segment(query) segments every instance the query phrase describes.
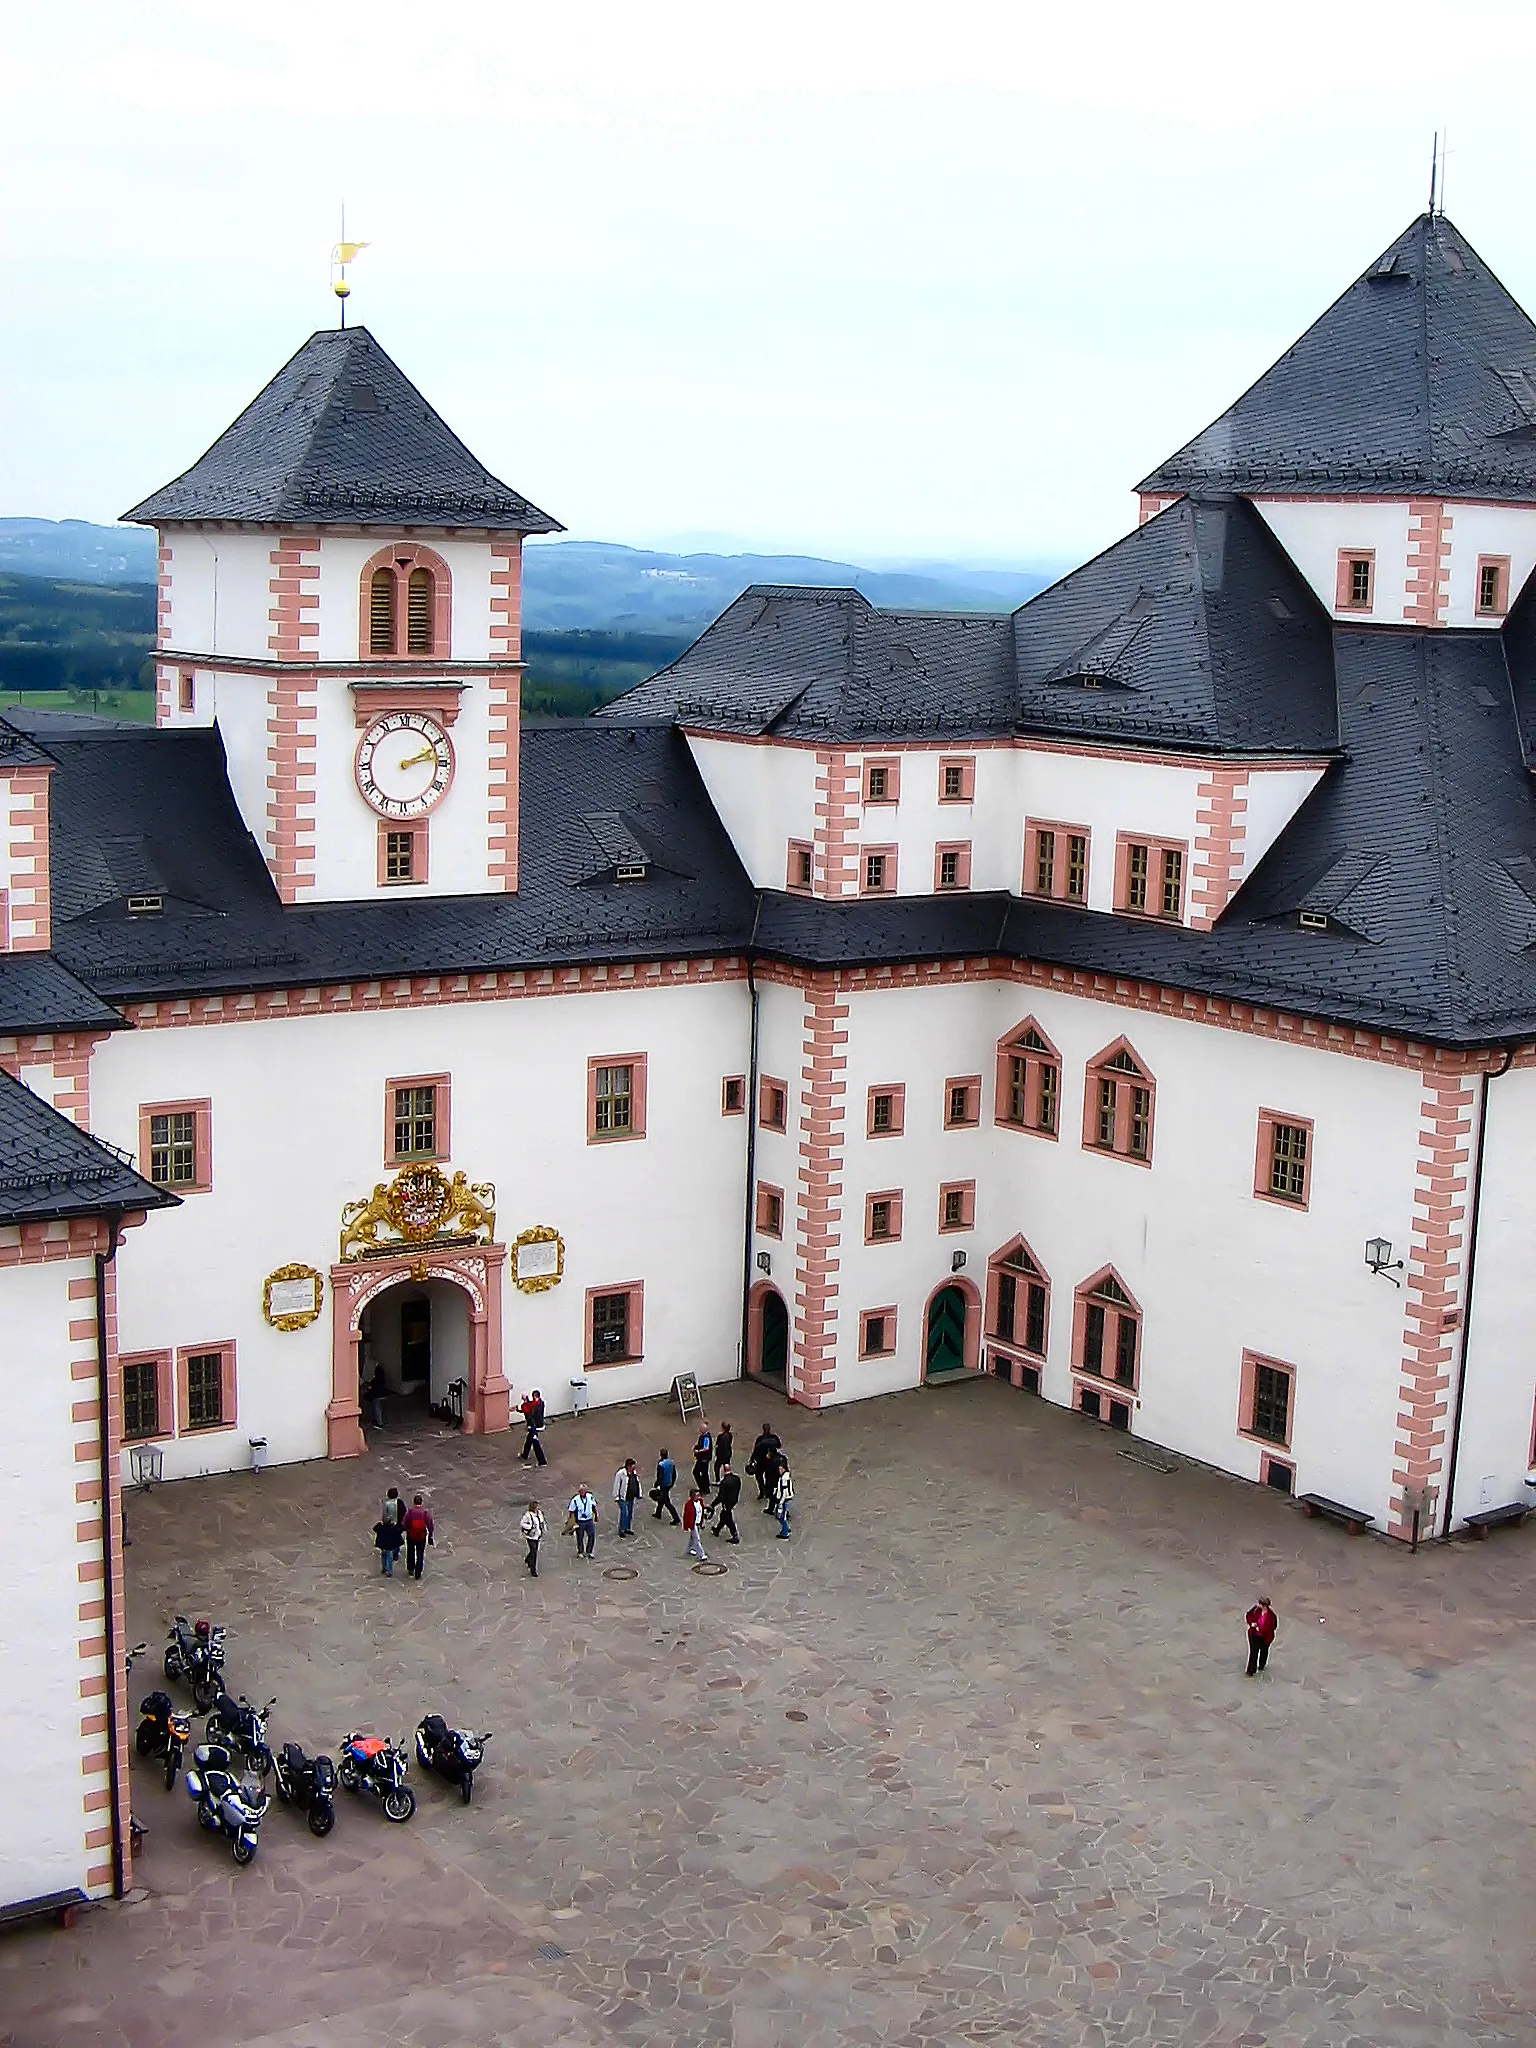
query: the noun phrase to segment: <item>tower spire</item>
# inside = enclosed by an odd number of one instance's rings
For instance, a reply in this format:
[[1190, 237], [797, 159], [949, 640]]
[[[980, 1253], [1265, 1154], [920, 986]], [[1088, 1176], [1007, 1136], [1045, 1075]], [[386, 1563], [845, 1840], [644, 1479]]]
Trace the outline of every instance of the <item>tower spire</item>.
[[332, 290], [340, 303], [340, 328], [346, 330], [346, 303], [352, 288], [346, 274], [347, 267], [369, 243], [359, 241], [348, 241], [346, 237], [345, 206], [343, 201], [341, 212], [341, 238], [331, 251]]

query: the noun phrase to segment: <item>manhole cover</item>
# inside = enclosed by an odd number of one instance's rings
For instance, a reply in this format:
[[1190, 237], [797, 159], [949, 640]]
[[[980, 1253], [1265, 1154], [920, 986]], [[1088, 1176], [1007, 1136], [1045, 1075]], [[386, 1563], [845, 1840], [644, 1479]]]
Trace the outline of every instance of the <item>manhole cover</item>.
[[797, 1709], [786, 1710], [786, 1719], [796, 1722], [804, 1722], [808, 1721], [808, 1715], [805, 1711]]
[[729, 1568], [722, 1563], [704, 1561], [693, 1565], [692, 1570], [697, 1575], [715, 1576], [724, 1575]]
[[630, 1566], [615, 1566], [606, 1569], [602, 1575], [609, 1580], [634, 1580], [639, 1576], [638, 1569]]
[[548, 1960], [563, 1960], [568, 1959], [567, 1952], [560, 1946], [550, 1943], [538, 1945], [537, 1953], [540, 1958]]

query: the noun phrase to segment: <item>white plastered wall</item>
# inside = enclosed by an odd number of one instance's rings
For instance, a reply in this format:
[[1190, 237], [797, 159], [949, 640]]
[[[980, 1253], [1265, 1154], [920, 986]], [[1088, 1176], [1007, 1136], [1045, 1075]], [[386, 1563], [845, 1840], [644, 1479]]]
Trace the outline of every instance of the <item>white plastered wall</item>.
[[169, 646], [177, 651], [270, 660], [272, 552], [279, 536], [274, 532], [176, 526], [162, 529], [159, 541], [170, 550], [169, 593], [170, 597]]
[[[381, 530], [357, 537], [322, 534], [320, 550], [318, 659], [329, 662], [366, 660], [368, 649], [360, 646], [361, 580], [365, 564], [380, 550], [398, 540], [403, 549], [419, 541], [447, 563], [452, 581], [451, 648], [434, 652], [433, 660], [484, 661], [491, 657], [490, 622], [492, 555], [488, 540], [451, 540], [433, 534], [406, 532], [396, 535]], [[402, 674], [410, 674], [409, 663], [400, 663]]]
[[1449, 627], [1478, 627], [1498, 629], [1504, 617], [1477, 614], [1477, 571], [1481, 556], [1509, 557], [1508, 604], [1513, 607], [1536, 565], [1536, 507], [1456, 503], [1446, 507], [1450, 517], [1450, 546], [1448, 604], [1443, 623]]
[[[1374, 500], [1256, 499], [1254, 505], [1329, 614], [1354, 623], [1401, 624], [1408, 613], [1409, 506], [1407, 500]], [[1337, 611], [1338, 554], [1348, 549], [1374, 550], [1374, 603], [1370, 613]]]
[[815, 836], [818, 768], [816, 750], [805, 746], [720, 740], [690, 733], [688, 743], [709, 797], [755, 887], [781, 890], [787, 885], [789, 841], [813, 842]]

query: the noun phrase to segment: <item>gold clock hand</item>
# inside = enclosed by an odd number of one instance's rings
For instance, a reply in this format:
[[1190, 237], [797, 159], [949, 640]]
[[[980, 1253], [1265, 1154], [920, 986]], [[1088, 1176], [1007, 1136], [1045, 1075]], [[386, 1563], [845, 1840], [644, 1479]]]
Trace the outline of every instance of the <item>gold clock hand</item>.
[[429, 746], [414, 754], [404, 758], [397, 764], [401, 770], [435, 759], [437, 754], [435, 748]]

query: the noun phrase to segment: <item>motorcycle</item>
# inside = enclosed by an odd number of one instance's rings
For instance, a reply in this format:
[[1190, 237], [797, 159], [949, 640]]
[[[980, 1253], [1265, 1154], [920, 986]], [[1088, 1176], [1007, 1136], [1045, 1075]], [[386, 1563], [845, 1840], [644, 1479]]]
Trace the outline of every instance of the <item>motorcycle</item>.
[[330, 1832], [335, 1822], [334, 1797], [337, 1779], [335, 1764], [329, 1755], [319, 1754], [311, 1759], [298, 1744], [288, 1743], [273, 1753], [274, 1784], [282, 1803], [302, 1808], [306, 1812], [308, 1828], [315, 1836], [322, 1837]]
[[196, 1711], [206, 1713], [223, 1689], [226, 1630], [200, 1618], [194, 1625], [185, 1616], [177, 1615], [163, 1656], [163, 1670], [168, 1683], [185, 1680], [191, 1688]]
[[172, 1790], [179, 1771], [184, 1750], [191, 1733], [191, 1716], [177, 1712], [169, 1694], [156, 1690], [141, 1700], [140, 1720], [135, 1739], [138, 1755], [147, 1758], [155, 1754], [164, 1757], [165, 1790]]
[[419, 1725], [415, 1737], [416, 1754], [422, 1769], [436, 1772], [457, 1785], [464, 1803], [471, 1803], [474, 1773], [483, 1760], [484, 1746], [491, 1738], [490, 1734], [450, 1728], [441, 1715], [428, 1714]]
[[338, 1767], [338, 1780], [345, 1789], [380, 1799], [386, 1819], [400, 1824], [409, 1820], [416, 1809], [414, 1791], [404, 1783], [410, 1759], [405, 1745], [391, 1745], [383, 1739], [352, 1730], [343, 1739]]
[[237, 1773], [235, 1753], [219, 1744], [205, 1744], [195, 1748], [193, 1767], [185, 1773], [188, 1794], [197, 1801], [197, 1823], [206, 1831], [223, 1834], [229, 1841], [236, 1864], [249, 1865], [257, 1851], [259, 1826], [271, 1802], [253, 1772]]
[[273, 1759], [266, 1737], [267, 1725], [272, 1708], [276, 1703], [275, 1697], [258, 1710], [243, 1695], [236, 1699], [220, 1689], [205, 1725], [205, 1740], [211, 1744], [223, 1744], [243, 1752], [254, 1769], [263, 1780], [272, 1769]]

